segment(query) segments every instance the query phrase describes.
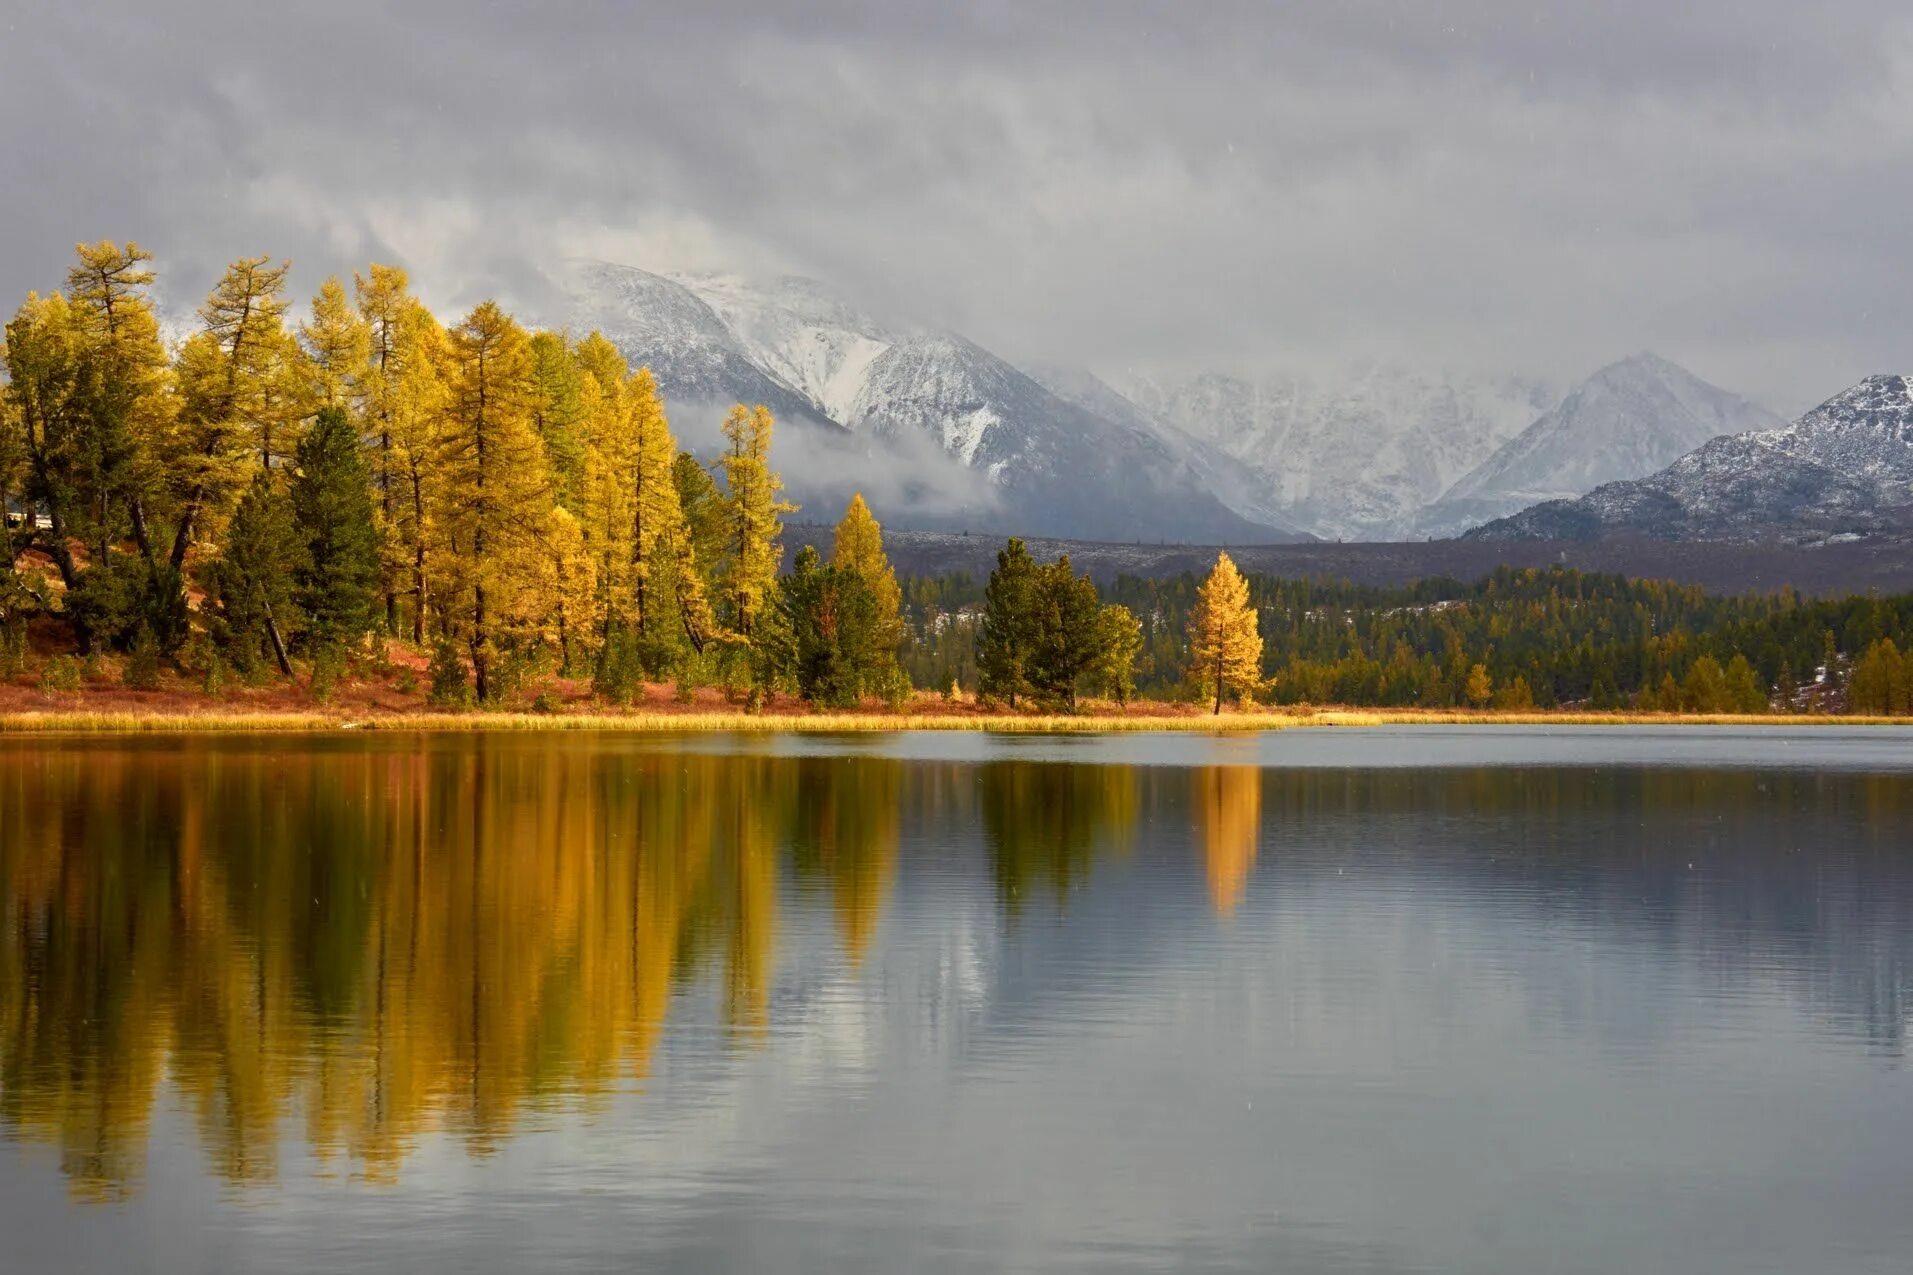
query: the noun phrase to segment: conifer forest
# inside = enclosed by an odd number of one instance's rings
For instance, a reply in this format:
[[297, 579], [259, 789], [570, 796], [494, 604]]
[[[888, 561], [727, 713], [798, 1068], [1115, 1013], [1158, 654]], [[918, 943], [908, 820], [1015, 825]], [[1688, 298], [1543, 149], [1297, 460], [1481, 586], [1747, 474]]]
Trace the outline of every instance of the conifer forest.
[[707, 686], [752, 709], [780, 694], [834, 709], [932, 694], [1008, 710], [1078, 711], [1086, 702], [1186, 701], [1219, 713], [1234, 703], [1524, 710], [1564, 707], [1659, 712], [1913, 711], [1913, 597], [1712, 596], [1692, 587], [1553, 569], [1380, 587], [1242, 575], [1224, 552], [1207, 578], [1090, 580], [1064, 557], [1040, 563], [1012, 537], [986, 582], [967, 575], [900, 579], [886, 556], [878, 515], [857, 495], [842, 512], [828, 556], [809, 546], [786, 559], [782, 527], [795, 513], [771, 458], [776, 422], [765, 406], [733, 406], [715, 456], [681, 448], [655, 380], [599, 334], [529, 329], [490, 300], [447, 322], [419, 301], [404, 270], [382, 264], [325, 284], [303, 309], [287, 293], [288, 264], [257, 256], [233, 261], [199, 307], [191, 331], [166, 340], [153, 300], [154, 262], [136, 243], [80, 245], [61, 289], [27, 296], [6, 324], [0, 402], [0, 674], [66, 690], [109, 657], [128, 688], [190, 677], [214, 696], [228, 683], [299, 682], [321, 699], [340, 679], [383, 664], [396, 643], [425, 660], [416, 694], [443, 708], [520, 702], [554, 677], [587, 683], [595, 700], [626, 705], [660, 682], [686, 697]]

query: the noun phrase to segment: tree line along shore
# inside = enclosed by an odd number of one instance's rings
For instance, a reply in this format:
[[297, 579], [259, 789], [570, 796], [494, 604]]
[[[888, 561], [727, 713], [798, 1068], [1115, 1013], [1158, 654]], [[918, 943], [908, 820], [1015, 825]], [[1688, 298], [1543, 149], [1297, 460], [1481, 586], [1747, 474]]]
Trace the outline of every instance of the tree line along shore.
[[1243, 575], [1223, 552], [1205, 578], [1095, 580], [1010, 538], [988, 577], [899, 578], [885, 555], [881, 526], [860, 495], [848, 502], [827, 555], [807, 546], [785, 563], [782, 523], [793, 511], [770, 459], [775, 422], [766, 407], [734, 406], [711, 459], [679, 447], [655, 381], [600, 334], [529, 330], [489, 301], [448, 327], [414, 297], [404, 271], [375, 263], [347, 284], [330, 278], [299, 316], [286, 296], [287, 264], [256, 256], [232, 263], [199, 309], [197, 327], [169, 345], [154, 313], [151, 256], [133, 243], [79, 245], [63, 289], [28, 296], [7, 324], [0, 354], [0, 713], [135, 719], [143, 715], [510, 713], [715, 722], [729, 715], [860, 714], [881, 720], [1161, 721], [1230, 715], [1233, 723], [1301, 721], [1315, 705], [1361, 706], [1403, 714], [1898, 715], [1913, 711], [1913, 598], [1719, 597], [1674, 585], [1565, 571], [1503, 570], [1474, 583], [1435, 579], [1391, 590]]

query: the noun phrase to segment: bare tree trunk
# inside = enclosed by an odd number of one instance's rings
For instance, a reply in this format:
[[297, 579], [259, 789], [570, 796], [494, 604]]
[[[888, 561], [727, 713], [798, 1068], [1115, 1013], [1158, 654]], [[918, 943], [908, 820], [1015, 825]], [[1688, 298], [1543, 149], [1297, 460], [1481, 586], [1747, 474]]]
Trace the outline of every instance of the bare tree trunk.
[[148, 567], [154, 566], [153, 550], [144, 510], [143, 501], [136, 497], [130, 503], [132, 525], [137, 545]]
[[173, 570], [182, 570], [188, 547], [191, 541], [195, 522], [206, 493], [204, 484], [198, 484], [183, 508], [179, 525], [176, 532], [169, 560]]
[[48, 547], [61, 574], [63, 586], [70, 591], [76, 588], [78, 583], [78, 571], [72, 555], [71, 546], [67, 538], [64, 520], [57, 508], [50, 503], [49, 521], [51, 534]]
[[425, 523], [422, 490], [422, 477], [416, 458], [412, 462], [410, 471], [414, 534], [417, 538], [414, 550], [413, 574], [414, 579], [415, 612], [413, 624], [413, 642], [421, 647], [424, 642], [427, 596], [426, 587], [426, 551], [424, 537]]
[[268, 634], [277, 665], [284, 676], [293, 677], [293, 671], [279, 626], [272, 614], [269, 602], [264, 604]]
[[427, 606], [426, 583], [426, 554], [422, 540], [416, 548], [413, 569], [414, 577], [415, 613], [413, 619], [413, 640], [416, 645], [423, 646], [425, 639], [425, 621]]

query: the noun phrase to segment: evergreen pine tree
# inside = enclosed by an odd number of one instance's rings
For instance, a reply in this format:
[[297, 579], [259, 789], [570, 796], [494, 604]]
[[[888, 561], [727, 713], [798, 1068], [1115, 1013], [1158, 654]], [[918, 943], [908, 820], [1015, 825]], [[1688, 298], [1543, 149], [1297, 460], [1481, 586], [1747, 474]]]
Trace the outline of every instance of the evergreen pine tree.
[[835, 585], [837, 572], [824, 564], [814, 546], [805, 545], [795, 557], [792, 571], [781, 579], [777, 595], [778, 623], [767, 632], [764, 644], [769, 659], [791, 676], [801, 697], [811, 702], [842, 703], [855, 699], [848, 691], [849, 674], [839, 641], [840, 625]]
[[977, 639], [978, 691], [984, 698], [1001, 700], [1014, 710], [1019, 694], [1028, 693], [1037, 597], [1037, 568], [1021, 539], [1012, 537], [998, 555], [997, 566], [989, 578]]
[[380, 577], [381, 547], [368, 469], [358, 433], [339, 406], [321, 408], [296, 451], [297, 472], [290, 494], [295, 525], [305, 552], [295, 573], [296, 598], [304, 614], [307, 635], [316, 649], [351, 647], [375, 627]]
[[303, 566], [304, 551], [289, 503], [274, 476], [263, 471], [256, 473], [228, 525], [221, 555], [212, 568], [211, 591], [219, 602], [219, 639], [239, 670], [250, 673], [268, 653], [283, 675], [293, 674], [286, 647], [298, 624], [293, 580]]
[[1783, 660], [1780, 665], [1776, 686], [1776, 692], [1779, 702], [1779, 711], [1789, 713], [1795, 711], [1796, 706], [1795, 702], [1799, 689], [1790, 662]]
[[708, 469], [689, 451], [680, 451], [672, 463], [672, 480], [677, 493], [693, 556], [708, 585], [725, 551], [728, 531], [722, 496]]
[[1727, 711], [1742, 714], [1760, 714], [1769, 711], [1770, 706], [1767, 692], [1745, 654], [1736, 653], [1726, 667], [1724, 681], [1724, 706]]
[[1680, 707], [1685, 711], [1697, 713], [1715, 713], [1732, 710], [1727, 700], [1727, 687], [1724, 673], [1720, 664], [1713, 656], [1707, 655], [1699, 658], [1690, 666], [1681, 686]]
[[1907, 661], [1891, 639], [1881, 639], [1871, 644], [1855, 662], [1848, 680], [1848, 709], [1852, 714], [1899, 715], [1909, 712]]
[[1034, 691], [1047, 701], [1074, 707], [1078, 682], [1091, 669], [1097, 654], [1099, 599], [1095, 587], [1086, 575], [1077, 577], [1066, 554], [1054, 562], [1037, 568], [1032, 639], [1027, 677]]
[[1099, 608], [1095, 624], [1094, 656], [1091, 668], [1091, 675], [1097, 692], [1124, 706], [1135, 692], [1135, 660], [1143, 644], [1142, 624], [1126, 606], [1108, 602]]

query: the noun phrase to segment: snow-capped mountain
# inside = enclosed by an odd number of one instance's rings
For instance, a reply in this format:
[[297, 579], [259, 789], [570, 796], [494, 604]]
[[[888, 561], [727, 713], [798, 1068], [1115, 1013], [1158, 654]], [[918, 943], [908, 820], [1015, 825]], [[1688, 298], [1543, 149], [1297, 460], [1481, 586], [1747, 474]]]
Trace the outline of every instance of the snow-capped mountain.
[[[760, 283], [728, 276], [692, 275], [669, 279], [633, 268], [593, 262], [577, 268], [569, 282], [573, 330], [599, 329], [633, 361], [653, 367], [678, 423], [736, 401], [767, 403], [783, 419], [810, 420], [827, 427], [780, 447], [778, 458], [794, 498], [832, 516], [849, 489], [865, 489], [880, 516], [900, 527], [984, 529], [1100, 539], [1180, 539], [1213, 542], [1266, 542], [1302, 538], [1288, 525], [1245, 518], [1220, 500], [1162, 437], [1132, 421], [1114, 420], [1055, 394], [1022, 371], [959, 335], [870, 317], [811, 280], [785, 278]], [[708, 435], [679, 427], [692, 446]]]
[[1774, 430], [1716, 438], [1646, 478], [1607, 484], [1576, 500], [1545, 502], [1469, 532], [1477, 539], [1588, 539], [1631, 534], [1663, 539], [1815, 542], [1907, 525], [1913, 506], [1913, 387], [1904, 375], [1873, 376], [1807, 413], [1794, 424]]
[[845, 422], [871, 364], [902, 337], [903, 330], [855, 309], [812, 280], [789, 276], [759, 283], [731, 275], [704, 273], [680, 276], [683, 285], [717, 315], [740, 348], [758, 366], [802, 394], [820, 412], [834, 421]]
[[1030, 369], [1031, 376], [1057, 396], [1105, 419], [1159, 439], [1177, 459], [1192, 481], [1212, 492], [1226, 507], [1255, 523], [1305, 534], [1278, 505], [1268, 484], [1216, 445], [1156, 418], [1088, 370], [1044, 364]]
[[1290, 376], [1251, 380], [1211, 373], [1173, 381], [1138, 376], [1124, 386], [1129, 397], [1150, 415], [1221, 450], [1261, 485], [1271, 506], [1314, 534], [1333, 539], [1389, 539], [1412, 533], [1418, 513], [1554, 402], [1546, 386], [1523, 378], [1488, 379], [1430, 374], [1391, 363], [1375, 363], [1329, 386]]
[[679, 282], [638, 269], [597, 261], [575, 262], [566, 280], [567, 321], [576, 332], [599, 331], [633, 362], [650, 367], [667, 399], [685, 403], [762, 403], [770, 407], [780, 420], [803, 419], [825, 424], [830, 419], [787, 382], [760, 366], [728, 325], [706, 301]]
[[1649, 476], [1714, 437], [1779, 428], [1784, 423], [1774, 414], [1700, 380], [1684, 369], [1651, 353], [1641, 353], [1602, 369], [1456, 483], [1416, 520], [1420, 532], [1442, 538], [1541, 502], [1574, 499], [1606, 483]]

